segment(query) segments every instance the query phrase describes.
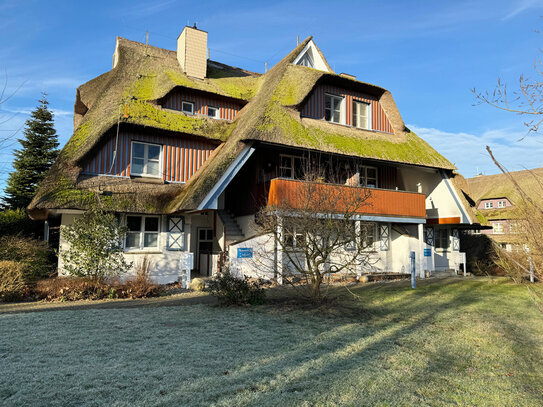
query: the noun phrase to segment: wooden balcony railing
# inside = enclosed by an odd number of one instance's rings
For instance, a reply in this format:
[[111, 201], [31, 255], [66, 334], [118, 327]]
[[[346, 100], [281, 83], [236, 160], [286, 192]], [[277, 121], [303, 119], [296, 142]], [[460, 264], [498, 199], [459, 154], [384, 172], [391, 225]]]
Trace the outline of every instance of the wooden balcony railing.
[[271, 181], [268, 197], [268, 207], [297, 210], [306, 210], [320, 212], [345, 213], [355, 213], [386, 216], [424, 218], [426, 217], [425, 200], [425, 195], [420, 193], [348, 186], [277, 178]]

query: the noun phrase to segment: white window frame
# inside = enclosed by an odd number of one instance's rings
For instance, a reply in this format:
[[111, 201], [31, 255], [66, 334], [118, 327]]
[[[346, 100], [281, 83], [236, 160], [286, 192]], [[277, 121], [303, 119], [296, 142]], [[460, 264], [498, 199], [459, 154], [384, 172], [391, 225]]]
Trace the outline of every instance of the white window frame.
[[493, 202], [485, 202], [485, 209], [488, 209], [493, 208]]
[[[127, 238], [129, 234], [134, 234], [139, 232], [132, 232], [128, 231], [123, 241], [124, 251], [128, 252], [139, 251], [155, 251], [160, 250], [161, 244], [161, 217], [156, 215], [128, 214], [124, 216], [124, 226], [128, 226], [128, 217], [137, 217], [141, 218], [140, 223], [140, 243], [139, 247], [127, 247]], [[158, 231], [153, 231], [145, 232], [145, 218], [154, 218], [158, 219]], [[146, 233], [157, 233], [157, 245], [145, 247], [144, 245]]]
[[[353, 100], [353, 123], [357, 123], [353, 126], [360, 129], [372, 130], [371, 110], [371, 106], [370, 103], [358, 100]], [[360, 123], [360, 119], [359, 121], [360, 116], [361, 115], [357, 114], [358, 108], [357, 106], [365, 106], [367, 110], [367, 121], [366, 126], [361, 126]]]
[[502, 208], [506, 207], [506, 201], [498, 201], [497, 206], [498, 208]]
[[[162, 178], [163, 172], [162, 162], [163, 156], [163, 146], [159, 144], [133, 140], [131, 143], [130, 166], [130, 175], [133, 176], [145, 177], [154, 178]], [[142, 144], [147, 146], [151, 145], [152, 146], [158, 146], [160, 150], [158, 162], [158, 174], [156, 175], [149, 174], [145, 172], [141, 173], [137, 173], [133, 171], [134, 144]], [[144, 150], [144, 158], [143, 156], [144, 164], [144, 171], [146, 170], [148, 161], [149, 161], [148, 154], [148, 146]], [[136, 158], [141, 158], [140, 156]]]
[[492, 228], [493, 234], [504, 234], [504, 224], [500, 222], [494, 222], [496, 223], [492, 223]]
[[[294, 250], [299, 250], [298, 241], [298, 240], [302, 241], [306, 238], [304, 234], [297, 231], [295, 226], [291, 227], [285, 226], [283, 226], [283, 243], [285, 247], [291, 248]], [[288, 242], [289, 236], [292, 240], [292, 242]]]
[[314, 61], [312, 55], [310, 55], [310, 50], [308, 49], [301, 57], [297, 63], [297, 65], [305, 66], [307, 67], [314, 68]]
[[368, 187], [369, 188], [378, 188], [378, 170], [376, 167], [364, 165], [359, 165], [358, 168], [358, 182], [359, 186], [363, 187], [367, 187], [368, 181], [367, 170], [371, 169], [375, 170], [375, 186], [373, 187]]
[[[341, 96], [325, 93], [325, 103], [324, 107], [325, 111], [324, 120], [331, 123], [341, 124], [345, 124], [345, 107], [344, 109], [345, 102], [345, 98]], [[330, 98], [333, 100], [339, 101], [339, 122], [334, 121], [332, 120], [333, 116], [332, 112], [333, 113], [336, 109], [335, 108], [336, 105], [333, 103], [331, 103], [331, 109], [327, 109], [326, 107], [326, 98]], [[326, 120], [326, 112], [327, 110], [331, 110], [330, 120]]]
[[[220, 117], [220, 111], [218, 107], [208, 105], [207, 108], [207, 116], [211, 118], [219, 119]], [[215, 115], [210, 115], [209, 113], [209, 109], [215, 109]]]
[[[181, 106], [181, 110], [182, 112], [187, 114], [194, 115], [195, 113], [195, 103], [190, 101], [183, 100]], [[192, 106], [190, 110], [185, 110], [185, 104]]]

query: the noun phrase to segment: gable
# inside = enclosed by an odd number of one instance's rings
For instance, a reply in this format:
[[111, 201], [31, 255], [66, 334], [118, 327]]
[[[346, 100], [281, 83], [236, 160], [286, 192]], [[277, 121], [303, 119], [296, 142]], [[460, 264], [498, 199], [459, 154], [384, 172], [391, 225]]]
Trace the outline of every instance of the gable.
[[319, 70], [332, 73], [333, 72], [320, 51], [311, 39], [307, 44], [293, 61], [292, 64], [305, 66]]

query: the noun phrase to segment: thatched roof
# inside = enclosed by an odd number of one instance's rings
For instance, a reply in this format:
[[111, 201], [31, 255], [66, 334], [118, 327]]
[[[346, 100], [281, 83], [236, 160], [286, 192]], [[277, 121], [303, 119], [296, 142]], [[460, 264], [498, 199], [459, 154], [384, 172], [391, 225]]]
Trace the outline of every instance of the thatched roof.
[[[503, 208], [481, 209], [480, 211], [487, 220], [508, 219], [514, 219], [521, 216], [517, 208], [524, 203], [520, 195], [511, 181], [505, 174], [495, 174], [497, 175], [480, 176], [466, 179], [468, 186], [470, 195], [477, 205], [483, 200], [498, 198], [507, 198], [513, 205], [513, 207]], [[538, 205], [543, 206], [543, 168], [535, 168], [537, 169], [510, 172], [511, 175], [529, 197]]]
[[[86, 184], [78, 181], [82, 161], [96, 146], [108, 130], [120, 123], [125, 123], [191, 134], [224, 142], [220, 150], [189, 181], [183, 188], [177, 188], [174, 198], [163, 205], [165, 211], [195, 209], [242, 149], [245, 143], [252, 141], [270, 142], [282, 145], [307, 148], [359, 157], [452, 170], [454, 166], [424, 141], [407, 129], [390, 93], [383, 88], [338, 75], [300, 66], [293, 66], [292, 62], [311, 39], [310, 36], [266, 73], [262, 75], [208, 61], [208, 78], [200, 80], [187, 77], [178, 65], [175, 51], [170, 51], [119, 38], [117, 45], [118, 64], [112, 70], [82, 85], [77, 92], [74, 121], [75, 131], [46, 178], [37, 195], [29, 206], [29, 210], [58, 207], [87, 207], [85, 203], [72, 202], [64, 203], [58, 200], [59, 194], [65, 196], [80, 190], [86, 195]], [[394, 135], [351, 128], [300, 117], [299, 108], [309, 96], [316, 85], [323, 82], [338, 85], [372, 94], [378, 98], [394, 129]], [[161, 109], [157, 101], [179, 86], [243, 100], [248, 102], [232, 123], [191, 116]]]

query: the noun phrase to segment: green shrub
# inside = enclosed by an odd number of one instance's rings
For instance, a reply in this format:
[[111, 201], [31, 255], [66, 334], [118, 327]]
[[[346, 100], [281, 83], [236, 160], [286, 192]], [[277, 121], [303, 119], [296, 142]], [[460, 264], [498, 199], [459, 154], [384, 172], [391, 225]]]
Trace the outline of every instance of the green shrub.
[[213, 295], [217, 297], [220, 303], [224, 305], [241, 305], [246, 304], [257, 305], [265, 303], [265, 292], [258, 282], [250, 282], [246, 277], [242, 279], [235, 277], [227, 271], [217, 275], [211, 280], [210, 280], [208, 289]]
[[70, 247], [62, 253], [65, 269], [71, 276], [84, 277], [90, 277], [96, 280], [100, 280], [110, 277], [114, 277], [127, 272], [133, 264], [125, 261], [121, 241], [126, 233], [126, 228], [122, 227], [114, 214], [97, 209], [90, 209], [82, 217], [75, 220], [73, 225], [67, 226], [63, 231], [63, 235]]
[[23, 274], [24, 264], [14, 261], [1, 260], [0, 263], [0, 300], [11, 301], [19, 299], [23, 296], [26, 286]]
[[9, 209], [8, 210], [0, 211], [0, 235], [12, 235], [33, 236], [37, 236], [41, 233], [43, 226], [43, 222], [35, 221], [30, 219], [24, 210], [20, 209], [13, 210]]
[[39, 279], [48, 277], [54, 272], [56, 264], [56, 258], [52, 249], [48, 247], [47, 243], [44, 241], [22, 236], [0, 236], [0, 261], [13, 261], [21, 264], [23, 268], [22, 272], [25, 283], [30, 285], [34, 283]]

